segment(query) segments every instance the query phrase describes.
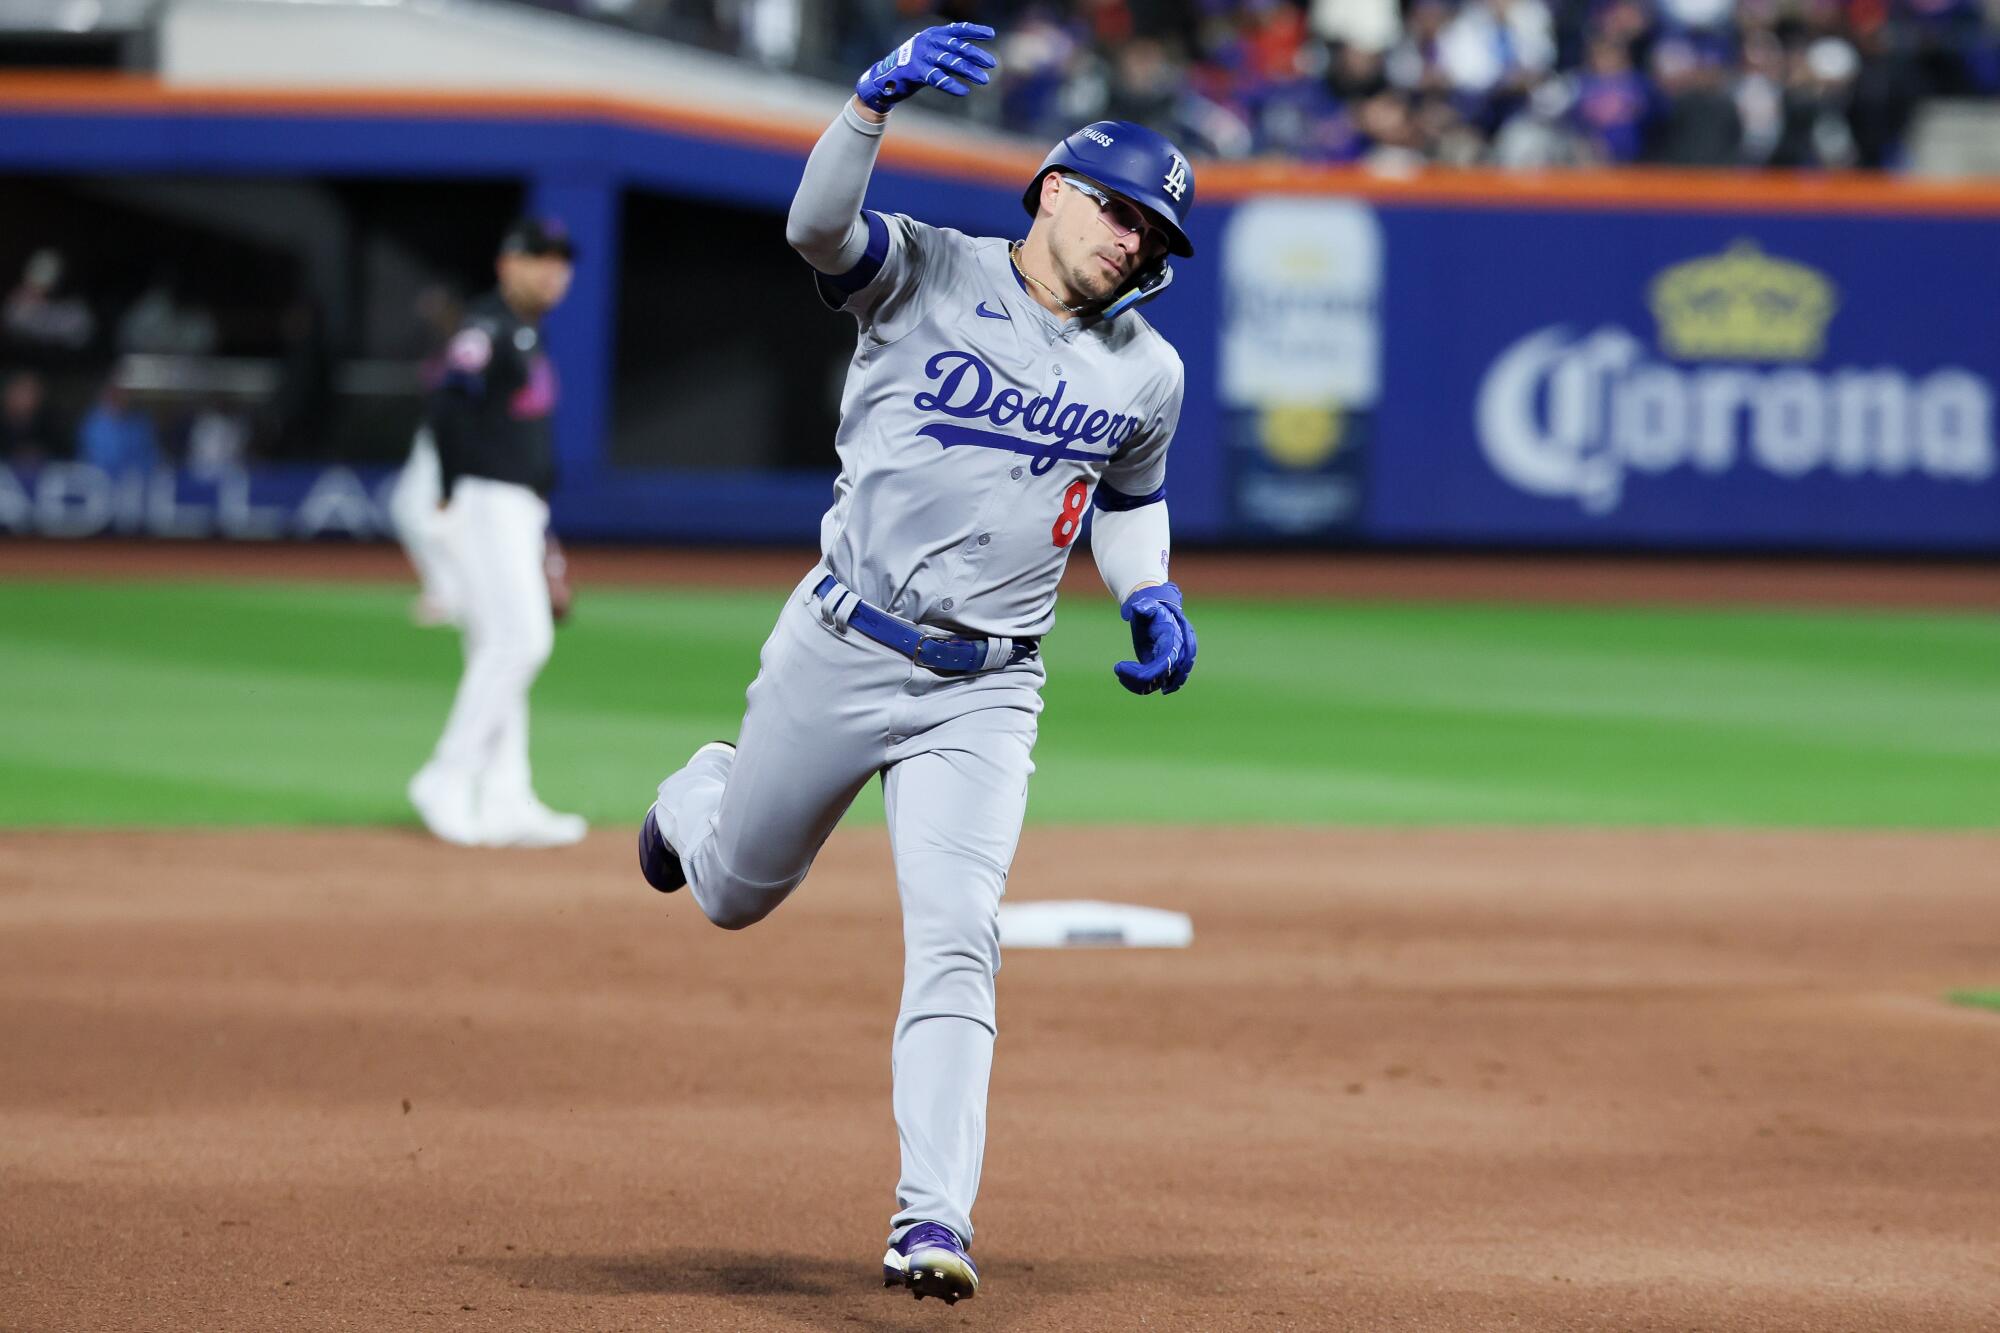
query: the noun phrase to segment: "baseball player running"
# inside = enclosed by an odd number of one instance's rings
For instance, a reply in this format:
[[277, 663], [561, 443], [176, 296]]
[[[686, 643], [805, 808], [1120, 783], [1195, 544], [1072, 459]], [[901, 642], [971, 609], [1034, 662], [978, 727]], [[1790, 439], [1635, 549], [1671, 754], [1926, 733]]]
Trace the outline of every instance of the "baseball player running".
[[553, 647], [553, 614], [547, 564], [548, 494], [556, 473], [550, 427], [557, 385], [536, 324], [565, 296], [573, 272], [574, 247], [558, 226], [529, 218], [509, 229], [497, 261], [498, 290], [474, 303], [447, 350], [445, 376], [427, 402], [425, 430], [437, 457], [439, 495], [449, 503], [426, 535], [443, 540], [442, 559], [453, 577], [465, 647], [465, 667], [445, 729], [431, 757], [409, 784], [409, 797], [426, 826], [442, 840], [465, 845], [557, 846], [580, 842], [587, 829], [581, 816], [553, 812], [536, 797], [531, 784], [528, 737], [528, 691]]
[[999, 958], [997, 910], [1022, 824], [1045, 671], [1039, 653], [1071, 546], [1093, 502], [1096, 563], [1132, 627], [1136, 659], [1116, 664], [1117, 679], [1134, 693], [1173, 692], [1187, 681], [1197, 645], [1167, 571], [1166, 453], [1181, 409], [1181, 360], [1133, 308], [1169, 285], [1168, 255], [1192, 256], [1184, 225], [1194, 194], [1187, 160], [1168, 141], [1130, 122], [1097, 122], [1057, 144], [1022, 196], [1032, 221], [1024, 241], [977, 237], [860, 209], [890, 108], [927, 85], [957, 97], [988, 81], [990, 27], [957, 22], [924, 30], [869, 70], [810, 155], [789, 216], [787, 239], [814, 268], [820, 296], [860, 324], [835, 441], [842, 468], [822, 528], [822, 560], [796, 586], [763, 649], [736, 744], [707, 744], [662, 784], [639, 834], [641, 871], [661, 892], [687, 885], [706, 917], [728, 930], [753, 925], [785, 901], [862, 785], [881, 775], [904, 922], [905, 981], [891, 1049], [902, 1170], [883, 1270], [886, 1283], [953, 1302], [977, 1292], [971, 1212], [981, 1173]]

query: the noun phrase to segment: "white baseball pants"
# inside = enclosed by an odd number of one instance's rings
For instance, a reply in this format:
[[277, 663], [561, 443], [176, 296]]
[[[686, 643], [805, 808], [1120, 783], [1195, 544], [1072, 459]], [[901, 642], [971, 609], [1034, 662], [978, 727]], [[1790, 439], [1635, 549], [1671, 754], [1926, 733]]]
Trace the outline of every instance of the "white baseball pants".
[[394, 531], [417, 575], [423, 597], [437, 613], [453, 623], [462, 618], [465, 596], [451, 551], [446, 512], [441, 509], [441, 464], [428, 428], [418, 431], [410, 456], [391, 490], [388, 509]]
[[549, 511], [546, 502], [529, 487], [477, 477], [458, 478], [446, 516], [449, 560], [463, 588], [464, 669], [445, 729], [433, 753], [432, 765], [455, 780], [477, 783], [485, 808], [502, 808], [532, 799], [529, 753], [528, 701], [530, 688], [553, 648], [554, 626], [544, 566]]

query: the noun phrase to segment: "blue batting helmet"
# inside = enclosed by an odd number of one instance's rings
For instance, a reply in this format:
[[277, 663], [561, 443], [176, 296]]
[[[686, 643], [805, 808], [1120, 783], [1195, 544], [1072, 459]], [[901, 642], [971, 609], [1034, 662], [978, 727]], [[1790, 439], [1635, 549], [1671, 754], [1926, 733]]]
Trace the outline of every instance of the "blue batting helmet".
[[1052, 171], [1072, 172], [1131, 200], [1156, 218], [1168, 237], [1168, 251], [1176, 256], [1192, 258], [1194, 252], [1183, 226], [1194, 201], [1194, 181], [1187, 159], [1168, 139], [1134, 122], [1106, 120], [1087, 125], [1056, 144], [1024, 192], [1023, 203], [1030, 216], [1037, 214], [1043, 179]]

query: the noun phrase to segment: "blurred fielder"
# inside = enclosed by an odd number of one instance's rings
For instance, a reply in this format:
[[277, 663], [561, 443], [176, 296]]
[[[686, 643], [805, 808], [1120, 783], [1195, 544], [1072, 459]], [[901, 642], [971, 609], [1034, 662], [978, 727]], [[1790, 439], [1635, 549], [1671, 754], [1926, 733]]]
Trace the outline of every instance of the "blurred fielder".
[[410, 454], [391, 491], [389, 510], [395, 533], [419, 580], [419, 593], [410, 613], [413, 621], [423, 627], [457, 626], [462, 620], [463, 595], [451, 561], [443, 508], [441, 464], [428, 422], [418, 428]]
[[556, 477], [551, 424], [557, 385], [537, 325], [565, 296], [573, 273], [574, 247], [558, 225], [530, 219], [510, 228], [497, 259], [498, 290], [472, 304], [446, 351], [443, 379], [427, 400], [425, 424], [391, 505], [397, 513], [415, 515], [414, 521], [397, 523], [431, 598], [463, 631], [465, 667], [446, 726], [429, 760], [410, 782], [409, 797], [428, 829], [445, 841], [468, 845], [556, 846], [580, 841], [587, 829], [581, 816], [553, 812], [534, 795], [529, 764], [528, 695], [552, 648], [559, 595], [552, 589], [547, 497]]
[[981, 1174], [999, 959], [997, 911], [1023, 819], [1044, 673], [1039, 651], [1070, 549], [1094, 501], [1096, 563], [1132, 628], [1137, 659], [1116, 664], [1117, 680], [1137, 694], [1178, 690], [1194, 665], [1196, 641], [1167, 572], [1166, 454], [1180, 413], [1184, 375], [1179, 357], [1133, 308], [1169, 285], [1168, 255], [1193, 255], [1184, 227], [1195, 189], [1186, 159], [1171, 143], [1133, 123], [1096, 122], [1057, 144], [1022, 196], [1032, 222], [1024, 241], [974, 237], [860, 209], [890, 108], [927, 85], [959, 97], [988, 80], [987, 27], [961, 22], [921, 32], [871, 69], [811, 154], [789, 216], [788, 240], [815, 268], [820, 296], [860, 324], [835, 441], [842, 468], [822, 530], [822, 561], [797, 585], [764, 648], [736, 745], [707, 744], [662, 784], [640, 832], [641, 871], [657, 890], [687, 886], [709, 920], [731, 930], [760, 921], [790, 894], [863, 784], [881, 774], [904, 921], [905, 983], [891, 1051], [901, 1168], [884, 1281], [953, 1302], [977, 1292], [970, 1214]]

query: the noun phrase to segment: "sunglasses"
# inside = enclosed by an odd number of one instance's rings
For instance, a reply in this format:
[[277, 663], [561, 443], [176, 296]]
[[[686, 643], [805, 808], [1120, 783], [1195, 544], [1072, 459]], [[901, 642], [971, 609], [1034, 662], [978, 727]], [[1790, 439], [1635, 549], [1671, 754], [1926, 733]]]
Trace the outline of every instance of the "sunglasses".
[[1115, 237], [1121, 239], [1136, 232], [1139, 236], [1142, 246], [1159, 238], [1159, 230], [1150, 224], [1137, 206], [1126, 200], [1112, 196], [1076, 176], [1060, 175], [1062, 184], [1076, 190], [1097, 202], [1100, 220], [1109, 228]]

